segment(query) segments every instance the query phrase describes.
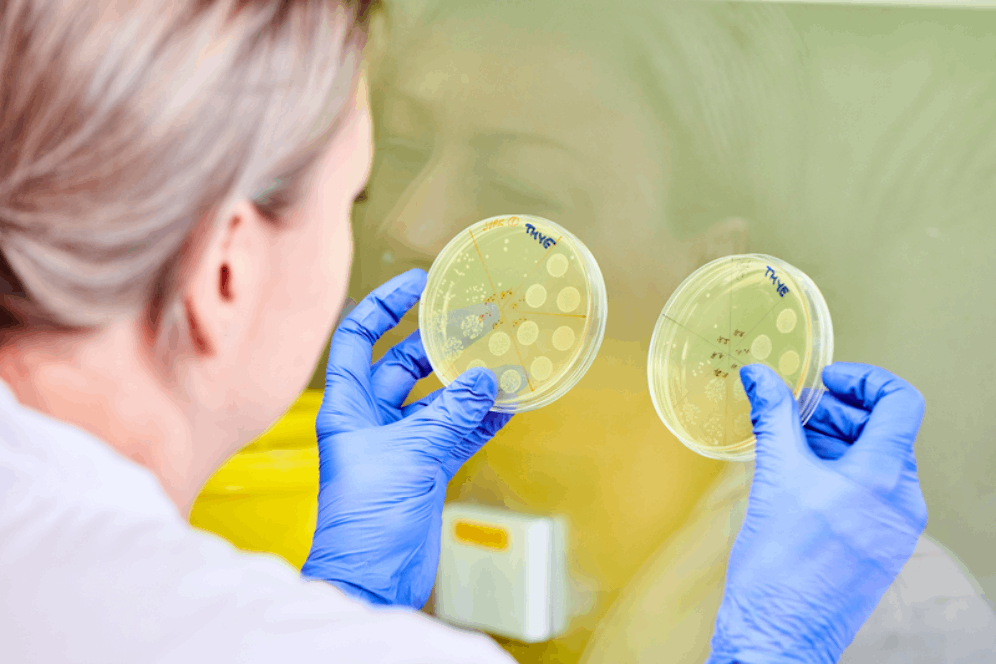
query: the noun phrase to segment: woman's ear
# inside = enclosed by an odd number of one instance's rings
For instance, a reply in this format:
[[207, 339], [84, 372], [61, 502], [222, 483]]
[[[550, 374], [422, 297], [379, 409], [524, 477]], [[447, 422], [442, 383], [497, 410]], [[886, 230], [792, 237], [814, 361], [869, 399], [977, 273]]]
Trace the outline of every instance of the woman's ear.
[[698, 258], [698, 265], [702, 265], [721, 257], [745, 253], [747, 248], [748, 232], [748, 223], [745, 219], [738, 217], [729, 217], [715, 223], [704, 232], [692, 239], [694, 250]]
[[203, 238], [204, 244], [184, 280], [186, 285], [182, 297], [185, 330], [196, 354], [202, 357], [227, 357], [241, 345], [262, 303], [262, 288], [267, 261], [267, 221], [248, 200], [236, 204]]

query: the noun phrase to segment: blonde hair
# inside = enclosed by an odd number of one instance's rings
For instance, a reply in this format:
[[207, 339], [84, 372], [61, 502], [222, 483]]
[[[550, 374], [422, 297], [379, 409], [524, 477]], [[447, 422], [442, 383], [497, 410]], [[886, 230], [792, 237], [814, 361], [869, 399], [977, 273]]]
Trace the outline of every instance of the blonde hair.
[[235, 201], [250, 199], [268, 218], [279, 219], [299, 201], [306, 178], [334, 134], [341, 111], [353, 93], [373, 0], [6, 0], [0, 4], [0, 253], [0, 280], [7, 282], [5, 307], [23, 321], [26, 314], [59, 327], [93, 327], [162, 299], [175, 285], [183, 245], [198, 226]]

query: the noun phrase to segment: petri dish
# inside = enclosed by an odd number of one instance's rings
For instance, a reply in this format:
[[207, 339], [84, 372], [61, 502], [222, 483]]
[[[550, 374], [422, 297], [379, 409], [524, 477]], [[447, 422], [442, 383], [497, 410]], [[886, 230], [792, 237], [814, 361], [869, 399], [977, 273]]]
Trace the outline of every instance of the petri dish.
[[495, 372], [500, 389], [493, 410], [512, 413], [536, 409], [555, 401], [572, 388], [591, 366], [603, 339], [607, 312], [607, 300], [603, 278], [594, 257], [581, 241], [553, 221], [530, 215], [505, 215], [485, 219], [467, 228], [446, 245], [429, 270], [426, 287], [420, 302], [419, 321], [423, 343], [432, 368], [445, 386], [471, 367], [486, 367]]
[[653, 332], [648, 360], [648, 379], [653, 403], [664, 424], [685, 446], [706, 457], [729, 460], [752, 460], [756, 449], [749, 402], [738, 373], [742, 366], [761, 363], [772, 369], [788, 384], [798, 402], [803, 424], [811, 417], [823, 393], [822, 370], [833, 361], [833, 334], [829, 310], [817, 286], [806, 274], [786, 262], [771, 256], [755, 254], [724, 257], [702, 266], [681, 283], [664, 306]]

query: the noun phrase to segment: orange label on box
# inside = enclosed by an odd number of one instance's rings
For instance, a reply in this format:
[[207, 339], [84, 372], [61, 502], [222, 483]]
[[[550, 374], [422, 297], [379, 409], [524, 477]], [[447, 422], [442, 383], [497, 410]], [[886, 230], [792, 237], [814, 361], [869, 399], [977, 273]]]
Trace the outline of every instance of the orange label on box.
[[488, 525], [458, 519], [454, 524], [454, 537], [461, 542], [495, 550], [502, 551], [508, 548], [509, 534], [507, 530], [501, 527]]

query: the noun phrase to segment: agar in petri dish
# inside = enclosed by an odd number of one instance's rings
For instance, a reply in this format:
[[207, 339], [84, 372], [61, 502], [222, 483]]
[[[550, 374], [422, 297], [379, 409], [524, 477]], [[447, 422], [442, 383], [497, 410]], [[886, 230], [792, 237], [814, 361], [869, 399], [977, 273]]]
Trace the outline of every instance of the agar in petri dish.
[[803, 424], [810, 418], [822, 394], [822, 370], [832, 362], [833, 336], [830, 315], [821, 293], [809, 277], [796, 268], [775, 257], [756, 254], [724, 257], [695, 270], [674, 292], [661, 313], [653, 335], [648, 362], [648, 378], [652, 399], [663, 422], [682, 443], [704, 456], [730, 460], [748, 460], [754, 457], [754, 439], [750, 417], [750, 404], [738, 373], [741, 367], [759, 362], [774, 370], [788, 384], [799, 403]]
[[494, 410], [502, 412], [520, 412], [544, 406], [563, 395], [584, 375], [594, 359], [604, 335], [607, 302], [602, 274], [589, 250], [576, 237], [552, 221], [529, 215], [508, 215], [482, 220], [462, 232], [445, 247], [431, 267], [418, 313], [423, 342], [433, 370], [445, 385], [470, 368], [486, 367], [494, 371], [500, 387]]

